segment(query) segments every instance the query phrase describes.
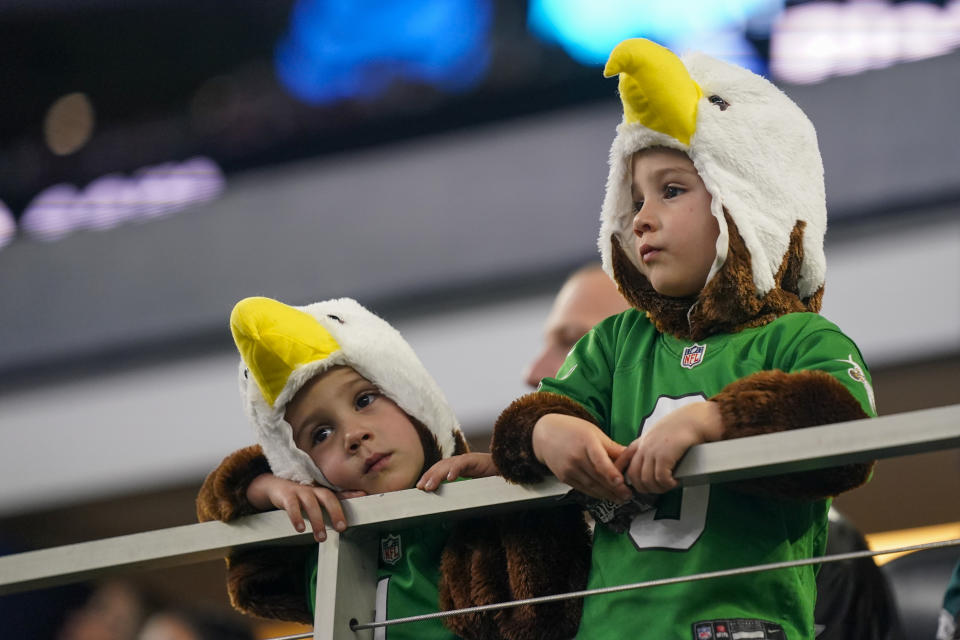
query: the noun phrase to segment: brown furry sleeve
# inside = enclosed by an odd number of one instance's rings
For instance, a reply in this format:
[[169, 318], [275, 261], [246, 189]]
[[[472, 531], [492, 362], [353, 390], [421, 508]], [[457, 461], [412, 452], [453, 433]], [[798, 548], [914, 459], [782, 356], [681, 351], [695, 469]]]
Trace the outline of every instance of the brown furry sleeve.
[[[504, 552], [500, 543], [496, 518], [457, 522], [443, 550], [440, 569], [439, 606], [442, 611], [500, 602], [508, 598], [504, 595], [509, 593]], [[500, 637], [492, 613], [472, 613], [446, 618], [443, 623], [452, 631], [467, 640], [496, 640]]]
[[240, 612], [258, 617], [309, 624], [313, 623], [308, 604], [306, 569], [315, 549], [313, 545], [285, 546], [234, 551], [227, 560], [227, 588], [231, 603]]
[[553, 413], [579, 417], [592, 423], [596, 422], [592, 415], [577, 403], [563, 395], [547, 392], [537, 392], [522, 396], [510, 404], [501, 414], [495, 424], [491, 445], [491, 453], [495, 464], [503, 477], [509, 481], [517, 483], [532, 483], [540, 481], [550, 473], [549, 469], [537, 460], [533, 450], [532, 437], [533, 428], [538, 420], [545, 415]]
[[[582, 512], [576, 505], [567, 505], [557, 508], [514, 513], [480, 521], [466, 521], [455, 526], [444, 552], [441, 566], [440, 607], [446, 609], [481, 605], [585, 589], [590, 561], [590, 537]], [[469, 640], [549, 640], [574, 637], [579, 625], [582, 606], [581, 598], [544, 604], [522, 606], [493, 612], [448, 618], [446, 625], [460, 636]]]
[[[308, 608], [305, 571], [314, 547], [309, 545], [245, 549], [232, 552], [227, 559], [227, 589], [231, 603], [239, 612], [260, 617], [311, 624], [313, 620]], [[246, 490], [252, 480], [270, 469], [259, 445], [253, 445], [239, 450], [227, 456], [219, 466], [208, 475], [197, 497], [197, 516], [200, 521], [216, 520], [227, 521], [258, 512], [246, 499]]]
[[230, 521], [241, 516], [259, 512], [247, 501], [246, 491], [251, 482], [260, 475], [271, 471], [259, 445], [254, 445], [239, 450], [226, 457], [217, 468], [207, 476], [197, 498], [197, 517], [200, 522], [212, 520]]
[[[731, 383], [710, 400], [718, 404], [722, 418], [725, 439], [736, 438], [859, 419], [868, 417], [859, 403], [837, 379], [823, 371], [812, 370], [787, 373], [780, 371], [762, 371]], [[861, 485], [868, 481], [874, 462], [852, 464], [826, 469], [795, 473], [739, 483], [744, 490], [797, 499], [817, 499], [833, 496]]]

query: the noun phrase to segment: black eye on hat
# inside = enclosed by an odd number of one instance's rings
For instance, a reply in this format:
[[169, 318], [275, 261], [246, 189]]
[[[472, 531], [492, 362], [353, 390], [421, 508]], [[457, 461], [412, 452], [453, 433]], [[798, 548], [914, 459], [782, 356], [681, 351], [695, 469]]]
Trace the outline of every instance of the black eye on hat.
[[327, 317], [331, 319], [336, 321], [341, 324], [344, 324], [344, 322], [339, 316], [332, 314], [327, 314]]
[[718, 95], [711, 95], [708, 99], [711, 103], [719, 107], [721, 111], [726, 110], [730, 105], [723, 98]]

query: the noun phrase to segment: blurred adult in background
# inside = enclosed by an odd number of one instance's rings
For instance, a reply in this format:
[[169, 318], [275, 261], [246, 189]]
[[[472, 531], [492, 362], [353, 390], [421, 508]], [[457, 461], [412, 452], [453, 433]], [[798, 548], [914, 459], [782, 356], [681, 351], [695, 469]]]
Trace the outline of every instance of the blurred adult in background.
[[84, 604], [70, 612], [56, 637], [57, 640], [134, 640], [139, 629], [151, 607], [141, 593], [129, 583], [120, 579], [111, 579], [103, 582], [96, 586]]
[[159, 611], [147, 618], [137, 637], [137, 640], [254, 640], [254, 634], [243, 624], [230, 620], [180, 608], [171, 608]]
[[[814, 615], [818, 640], [901, 640], [905, 638], [892, 592], [883, 574], [871, 558], [823, 564], [817, 576], [818, 595]], [[524, 373], [526, 383], [535, 389], [542, 378], [555, 375], [574, 344], [595, 325], [610, 316], [627, 310], [630, 306], [598, 263], [582, 267], [569, 276], [557, 295], [545, 324], [543, 348]], [[832, 554], [868, 549], [862, 534], [841, 514], [831, 507], [826, 552]]]
[[570, 275], [557, 294], [545, 324], [543, 348], [528, 367], [524, 374], [526, 384], [535, 389], [542, 378], [555, 375], [571, 349], [582, 336], [603, 319], [627, 310], [631, 307], [620, 294], [614, 283], [606, 274], [598, 263], [584, 266]]
[[96, 585], [83, 605], [71, 611], [55, 637], [56, 640], [254, 640], [254, 635], [247, 626], [242, 623], [204, 612], [190, 610], [174, 605], [161, 604], [158, 600], [124, 579], [107, 579]]

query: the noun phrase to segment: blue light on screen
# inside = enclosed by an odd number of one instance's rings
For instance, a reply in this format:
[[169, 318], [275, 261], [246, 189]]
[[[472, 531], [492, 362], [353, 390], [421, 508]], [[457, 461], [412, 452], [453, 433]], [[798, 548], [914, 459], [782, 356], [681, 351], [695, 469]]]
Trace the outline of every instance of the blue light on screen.
[[423, 82], [449, 92], [464, 91], [476, 85], [484, 77], [490, 58], [488, 35], [492, 19], [490, 0], [382, 0], [372, 3], [349, 0], [299, 0], [292, 11], [289, 31], [276, 47], [275, 69], [281, 82], [296, 97], [312, 104], [322, 104], [350, 98], [372, 98], [381, 94], [395, 81]]
[[781, 12], [784, 0], [745, 0], [721, 2], [714, 0], [675, 0], [668, 2], [655, 0], [529, 0], [528, 25], [531, 32], [546, 41], [558, 44], [574, 59], [586, 65], [603, 65], [614, 46], [622, 40], [633, 37], [647, 37], [680, 52], [695, 49], [731, 61], [759, 72], [765, 71], [765, 65], [745, 37], [746, 26], [770, 21], [762, 19]]

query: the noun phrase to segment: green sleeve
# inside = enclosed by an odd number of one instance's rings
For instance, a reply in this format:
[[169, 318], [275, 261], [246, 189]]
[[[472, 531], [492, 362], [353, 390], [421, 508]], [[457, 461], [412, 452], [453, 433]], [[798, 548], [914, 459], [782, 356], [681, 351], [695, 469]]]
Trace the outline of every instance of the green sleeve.
[[611, 393], [614, 364], [613, 350], [615, 325], [615, 317], [607, 320], [596, 326], [577, 342], [558, 371], [556, 377], [543, 379], [537, 391], [545, 391], [563, 395], [578, 403], [593, 416], [597, 424], [605, 431], [609, 432]]
[[821, 329], [802, 338], [797, 344], [789, 367], [784, 369], [789, 372], [803, 370], [821, 370], [833, 376], [847, 388], [860, 404], [866, 414], [874, 418], [877, 414], [871, 378], [858, 348], [852, 340], [837, 329]]
[[315, 616], [317, 580], [318, 564], [318, 547], [314, 544], [315, 550], [309, 557], [310, 558], [305, 566], [304, 576], [307, 582], [306, 592], [308, 599], [308, 606], [311, 616]]

